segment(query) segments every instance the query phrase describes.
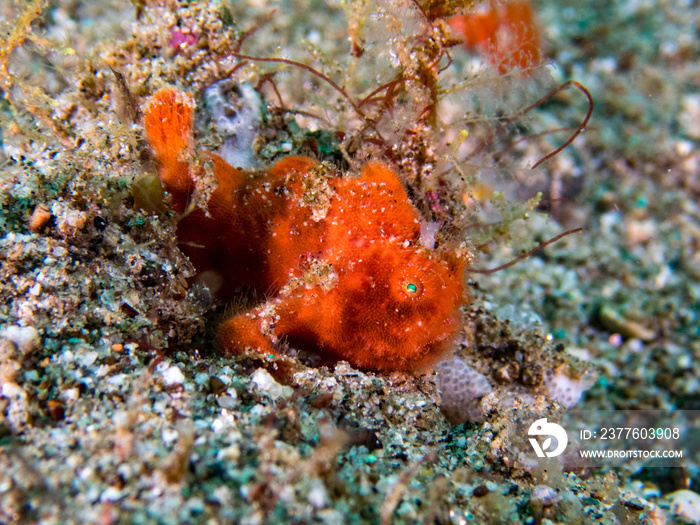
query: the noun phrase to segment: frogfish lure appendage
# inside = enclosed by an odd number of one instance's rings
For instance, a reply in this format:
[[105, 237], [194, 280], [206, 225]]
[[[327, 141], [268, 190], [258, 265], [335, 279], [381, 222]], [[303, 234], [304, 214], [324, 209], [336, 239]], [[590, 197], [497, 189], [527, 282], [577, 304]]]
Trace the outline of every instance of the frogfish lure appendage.
[[[368, 162], [358, 178], [340, 175], [310, 158], [289, 156], [280, 160], [265, 172], [244, 172], [229, 165], [217, 155], [191, 152], [193, 103], [184, 94], [167, 87], [152, 96], [145, 110], [144, 128], [159, 166], [160, 182], [170, 195], [174, 211], [182, 215], [177, 228], [178, 240], [202, 279], [225, 301], [246, 288], [271, 297], [251, 310], [231, 317], [221, 325], [217, 336], [224, 351], [237, 354], [248, 348], [275, 354], [282, 339], [300, 347], [311, 347], [329, 358], [346, 360], [355, 366], [371, 370], [419, 372], [440, 361], [450, 349], [461, 325], [460, 306], [469, 300], [462, 284], [467, 261], [451, 249], [427, 249], [420, 244], [420, 218], [394, 171], [380, 162]], [[217, 181], [202, 207], [193, 205], [205, 164]]]

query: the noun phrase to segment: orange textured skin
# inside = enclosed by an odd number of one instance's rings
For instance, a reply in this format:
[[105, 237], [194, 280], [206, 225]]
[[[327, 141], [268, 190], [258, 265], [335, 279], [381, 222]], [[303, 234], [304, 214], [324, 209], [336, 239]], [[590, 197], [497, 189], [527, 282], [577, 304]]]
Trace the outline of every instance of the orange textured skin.
[[[207, 202], [207, 213], [199, 208], [186, 211], [193, 196], [199, 165], [185, 159], [191, 136], [191, 120], [181, 115], [192, 108], [182, 94], [166, 88], [155, 94], [146, 110], [145, 127], [159, 164], [162, 184], [171, 195], [174, 211], [184, 215], [178, 223], [178, 239], [200, 275], [217, 276], [211, 282], [222, 283], [217, 292], [222, 299], [229, 299], [244, 286], [270, 297], [267, 301], [224, 322], [217, 333], [222, 348], [234, 354], [249, 348], [274, 354], [282, 337], [298, 344], [313, 347], [329, 358], [343, 359], [358, 367], [376, 370], [417, 372], [426, 369], [444, 356], [460, 326], [459, 306], [467, 300], [463, 287], [464, 260], [451, 251], [426, 249], [419, 244], [420, 220], [393, 170], [378, 162], [367, 163], [359, 179], [324, 173], [313, 159], [287, 156], [264, 173], [246, 173], [233, 168], [215, 155], [207, 155], [218, 184]], [[177, 141], [158, 138], [174, 134], [182, 138], [180, 152], [170, 146]]]
[[466, 47], [478, 49], [485, 54], [491, 64], [502, 74], [506, 73], [517, 67], [526, 69], [539, 65], [542, 59], [540, 33], [530, 0], [512, 0], [500, 6], [494, 2], [487, 10], [479, 10], [469, 15], [459, 15], [452, 18], [449, 23], [454, 29], [462, 33]]

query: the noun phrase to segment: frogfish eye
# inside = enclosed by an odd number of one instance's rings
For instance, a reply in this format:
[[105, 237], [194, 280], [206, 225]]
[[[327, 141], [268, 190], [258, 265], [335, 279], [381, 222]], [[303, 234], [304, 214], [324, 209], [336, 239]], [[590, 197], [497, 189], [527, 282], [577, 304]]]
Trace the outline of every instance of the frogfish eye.
[[423, 280], [412, 272], [402, 272], [394, 282], [392, 287], [395, 295], [399, 300], [404, 301], [408, 300], [411, 301], [419, 299], [423, 295], [424, 291]]

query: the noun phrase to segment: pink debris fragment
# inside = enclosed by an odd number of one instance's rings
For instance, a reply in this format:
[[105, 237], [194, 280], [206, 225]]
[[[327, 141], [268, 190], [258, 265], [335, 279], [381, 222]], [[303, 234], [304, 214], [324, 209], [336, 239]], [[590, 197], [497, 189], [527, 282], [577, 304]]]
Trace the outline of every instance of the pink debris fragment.
[[443, 209], [440, 203], [437, 193], [433, 190], [426, 191], [426, 197], [428, 201], [431, 211], [436, 213], [440, 213]]
[[194, 33], [184, 32], [178, 29], [177, 29], [172, 32], [170, 40], [170, 46], [177, 49], [182, 49], [189, 46], [194, 45], [197, 41], [197, 37]]

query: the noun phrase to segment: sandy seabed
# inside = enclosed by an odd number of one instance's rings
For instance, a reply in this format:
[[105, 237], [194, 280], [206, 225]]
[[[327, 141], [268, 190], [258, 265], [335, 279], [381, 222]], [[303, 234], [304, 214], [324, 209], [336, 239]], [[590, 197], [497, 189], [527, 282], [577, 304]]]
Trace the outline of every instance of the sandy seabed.
[[[204, 151], [225, 148], [227, 137], [215, 124], [204, 93], [214, 82], [230, 78], [258, 88], [266, 109], [251, 147], [259, 168], [288, 153], [319, 156], [345, 170], [386, 153], [374, 141], [350, 140], [365, 135], [362, 120], [339, 91], [302, 67], [240, 61], [232, 53], [283, 57], [313, 66], [359, 100], [400, 72], [417, 72], [436, 35], [450, 34], [444, 24], [433, 34], [413, 2], [254, 2], [182, 1], [20, 2], [0, 1], [0, 139], [0, 522], [6, 523], [700, 523], [700, 449], [686, 440], [681, 466], [663, 467], [633, 459], [613, 468], [583, 466], [569, 455], [543, 460], [522, 457], [522, 432], [538, 415], [559, 419], [580, 410], [572, 424], [598, 426], [604, 410], [658, 410], [666, 420], [681, 414], [683, 436], [698, 436], [692, 412], [700, 409], [700, 207], [700, 49], [697, 5], [692, 2], [631, 1], [535, 3], [547, 64], [527, 74], [493, 72], [479, 53], [454, 45], [437, 84], [442, 93], [434, 127], [413, 128], [426, 86], [407, 84], [394, 109], [377, 117], [400, 175], [426, 222], [441, 225], [436, 238], [492, 243], [475, 265], [493, 268], [569, 228], [584, 228], [514, 266], [491, 275], [466, 275], [471, 298], [456, 345], [457, 362], [422, 377], [360, 371], [344, 363], [315, 367], [314, 356], [289, 347], [284, 356], [223, 356], [215, 344], [216, 327], [229, 311], [193, 280], [195, 272], [176, 244], [176, 222], [154, 185], [158, 172], [143, 134], [142, 109], [147, 98], [165, 84], [192, 92], [198, 107], [195, 141]], [[571, 78], [590, 90], [596, 106], [586, 130], [566, 149], [532, 172], [531, 165], [567, 140], [589, 108], [581, 91], [564, 90], [498, 135], [499, 123]], [[507, 220], [506, 232], [463, 230], [465, 216], [484, 221]], [[540, 206], [527, 202], [542, 191]]]

